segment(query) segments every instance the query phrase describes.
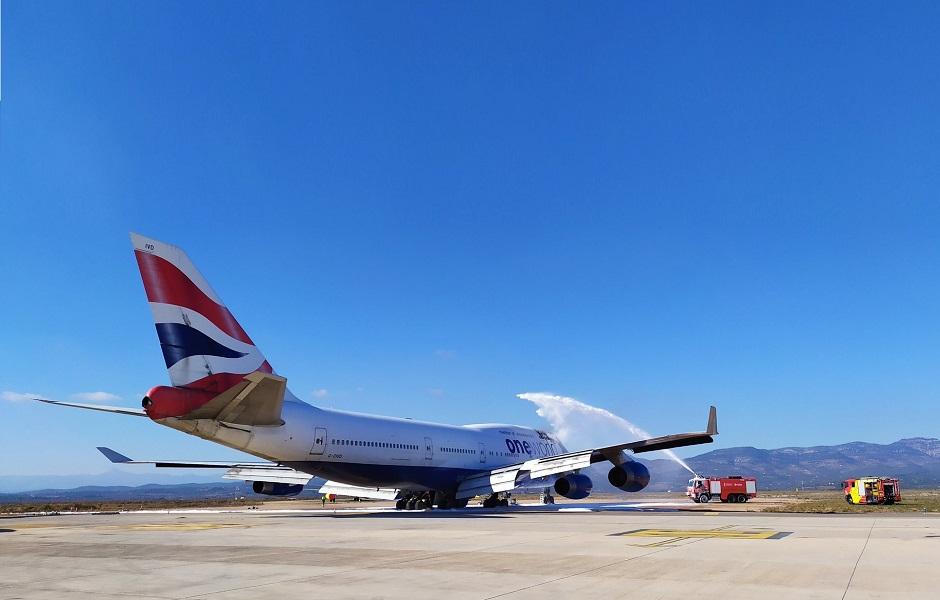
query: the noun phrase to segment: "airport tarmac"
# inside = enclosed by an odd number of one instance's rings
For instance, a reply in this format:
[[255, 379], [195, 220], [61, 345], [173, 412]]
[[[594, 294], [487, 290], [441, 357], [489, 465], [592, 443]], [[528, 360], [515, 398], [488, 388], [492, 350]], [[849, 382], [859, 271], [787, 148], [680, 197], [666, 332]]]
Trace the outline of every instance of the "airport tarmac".
[[577, 505], [545, 511], [539, 507], [487, 510], [400, 512], [385, 509], [189, 511], [0, 518], [0, 599], [224, 599], [449, 598], [762, 598], [837, 599], [857, 597], [940, 598], [940, 517], [932, 515], [806, 515], [704, 511], [681, 512], [667, 505]]

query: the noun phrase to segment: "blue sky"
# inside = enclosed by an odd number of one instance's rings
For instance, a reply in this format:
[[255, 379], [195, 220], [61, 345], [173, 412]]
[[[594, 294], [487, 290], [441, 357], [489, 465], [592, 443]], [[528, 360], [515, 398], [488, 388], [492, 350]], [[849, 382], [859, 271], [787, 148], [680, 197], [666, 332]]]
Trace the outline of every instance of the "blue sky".
[[[937, 435], [940, 388], [940, 111], [940, 54], [934, 28], [940, 12], [935, 4], [851, 4], [551, 3], [36, 3], [8, 0], [2, 4], [2, 101], [0, 105], [0, 365], [0, 390], [62, 398], [103, 391], [129, 406], [167, 377], [126, 232], [133, 230], [183, 246], [298, 397], [327, 406], [457, 423], [487, 421], [543, 424], [519, 392], [551, 391], [606, 408], [657, 434], [700, 428], [709, 403], [718, 405], [722, 431], [717, 447], [803, 445]], [[137, 419], [18, 402], [0, 399], [2, 474], [99, 472], [106, 468], [93, 446], [106, 444], [140, 458], [226, 459], [232, 452]]]

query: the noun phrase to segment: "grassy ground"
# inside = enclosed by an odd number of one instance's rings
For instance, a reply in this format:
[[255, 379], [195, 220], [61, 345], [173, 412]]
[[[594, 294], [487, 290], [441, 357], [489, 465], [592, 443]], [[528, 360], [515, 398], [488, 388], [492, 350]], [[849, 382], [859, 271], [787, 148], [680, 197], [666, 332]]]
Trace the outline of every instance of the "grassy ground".
[[767, 495], [779, 496], [784, 501], [778, 504], [764, 508], [764, 512], [821, 513], [825, 514], [842, 513], [887, 513], [940, 512], [940, 491], [932, 490], [902, 490], [903, 502], [893, 505], [851, 505], [847, 503], [839, 490], [815, 492], [768, 492]]
[[[320, 500], [282, 498], [261, 499], [257, 498], [239, 499], [222, 499], [214, 498], [197, 500], [164, 500], [118, 501], [69, 502], [53, 503], [40, 502], [32, 503], [14, 503], [0, 504], [0, 514], [91, 512], [105, 512], [143, 510], [156, 510], [190, 508], [218, 508], [227, 507], [244, 508], [269, 506], [283, 503], [283, 508], [293, 508], [297, 506], [321, 508]], [[326, 503], [326, 507], [338, 507], [362, 504], [346, 499], [331, 503]]]
[[105, 512], [126, 510], [185, 508], [204, 508], [222, 506], [249, 506], [254, 503], [232, 499], [213, 499], [209, 500], [195, 500], [191, 501], [171, 500], [121, 501], [61, 502], [12, 503], [0, 505], [0, 513], [11, 513], [15, 514], [37, 512]]

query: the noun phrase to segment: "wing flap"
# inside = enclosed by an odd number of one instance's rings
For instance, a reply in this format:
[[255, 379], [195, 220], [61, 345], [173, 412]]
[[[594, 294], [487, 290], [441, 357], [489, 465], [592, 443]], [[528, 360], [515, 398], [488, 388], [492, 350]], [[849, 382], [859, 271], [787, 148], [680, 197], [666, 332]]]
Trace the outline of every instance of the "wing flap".
[[294, 484], [306, 485], [312, 479], [312, 475], [286, 467], [272, 465], [263, 467], [256, 465], [234, 465], [222, 475], [223, 479], [250, 481], [261, 481], [277, 483]]
[[523, 470], [528, 470], [532, 479], [540, 478], [555, 474], [577, 470], [590, 466], [595, 451], [589, 450], [584, 451], [535, 461], [528, 461], [536, 463], [526, 468], [527, 463], [524, 463]]
[[352, 497], [361, 497], [384, 500], [394, 500], [398, 498], [400, 490], [391, 488], [370, 488], [345, 484], [333, 481], [326, 481], [318, 491], [322, 494], [333, 494]]
[[478, 495], [509, 491], [517, 487], [517, 479], [520, 475], [522, 465], [505, 467], [473, 476], [463, 480], [458, 487], [456, 495], [457, 499], [470, 498]]

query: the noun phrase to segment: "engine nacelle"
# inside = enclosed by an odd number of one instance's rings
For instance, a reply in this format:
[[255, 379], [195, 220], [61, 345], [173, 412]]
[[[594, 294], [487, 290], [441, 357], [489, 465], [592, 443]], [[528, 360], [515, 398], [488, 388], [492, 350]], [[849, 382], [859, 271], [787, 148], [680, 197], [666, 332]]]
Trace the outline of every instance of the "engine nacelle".
[[300, 484], [293, 484], [273, 482], [257, 481], [253, 481], [252, 486], [253, 493], [277, 496], [290, 496], [299, 494], [304, 489], [304, 485]]
[[591, 493], [593, 485], [591, 480], [588, 476], [581, 474], [572, 474], [559, 478], [554, 485], [554, 489], [557, 494], [567, 498], [576, 500], [586, 498]]
[[638, 462], [631, 461], [612, 467], [608, 474], [608, 481], [615, 487], [627, 492], [637, 492], [642, 490], [649, 484], [650, 478], [650, 474], [646, 466]]

